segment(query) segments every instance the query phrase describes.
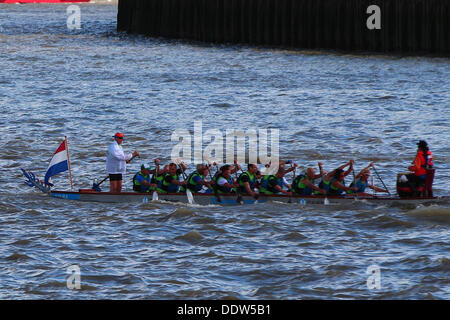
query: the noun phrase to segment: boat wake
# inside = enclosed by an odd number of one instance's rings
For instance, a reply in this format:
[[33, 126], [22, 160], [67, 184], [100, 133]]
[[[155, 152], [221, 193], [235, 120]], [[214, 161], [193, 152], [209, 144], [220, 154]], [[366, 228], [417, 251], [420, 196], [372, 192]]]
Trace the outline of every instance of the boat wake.
[[423, 206], [421, 205], [417, 207], [417, 208], [407, 212], [407, 214], [418, 218], [422, 218], [430, 220], [437, 222], [450, 223], [450, 208], [448, 207], [438, 206], [439, 205]]

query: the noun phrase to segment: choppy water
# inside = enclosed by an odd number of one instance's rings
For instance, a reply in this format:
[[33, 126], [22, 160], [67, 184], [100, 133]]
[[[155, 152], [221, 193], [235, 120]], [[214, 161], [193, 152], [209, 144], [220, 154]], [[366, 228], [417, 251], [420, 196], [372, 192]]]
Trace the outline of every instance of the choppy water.
[[[105, 150], [112, 134], [119, 130], [126, 134], [125, 149], [140, 149], [143, 160], [150, 161], [156, 157], [168, 162], [173, 143], [169, 139], [175, 129], [184, 128], [193, 131], [193, 120], [202, 120], [204, 129], [280, 128], [280, 155], [299, 162], [301, 167], [313, 165], [321, 159], [328, 171], [354, 157], [358, 169], [373, 160], [389, 188], [394, 192], [394, 177], [412, 162], [417, 140], [427, 139], [435, 156], [436, 167], [435, 194], [448, 194], [450, 173], [449, 152], [450, 63], [448, 59], [363, 56], [196, 44], [120, 34], [115, 31], [117, 7], [105, 5], [82, 5], [82, 30], [69, 31], [66, 26], [66, 5], [0, 5], [0, 163], [1, 167], [0, 218], [0, 298], [75, 299], [123, 298], [128, 299], [187, 299], [191, 298], [296, 299], [321, 298], [415, 299], [450, 298], [449, 248], [450, 206], [413, 207], [381, 206], [359, 203], [342, 206], [259, 205], [239, 207], [191, 206], [156, 203], [128, 204], [79, 203], [48, 198], [24, 186], [19, 168], [24, 166], [42, 176], [51, 155], [65, 135], [69, 136], [72, 166], [76, 188], [89, 186], [94, 178], [104, 177]], [[81, 291], [66, 289], [67, 267], [76, 264], [81, 268]], [[381, 289], [368, 290], [366, 269], [375, 264], [381, 269]], [[64, 175], [54, 180], [62, 188], [69, 187]], [[128, 181], [141, 163], [137, 162], [129, 167]]]

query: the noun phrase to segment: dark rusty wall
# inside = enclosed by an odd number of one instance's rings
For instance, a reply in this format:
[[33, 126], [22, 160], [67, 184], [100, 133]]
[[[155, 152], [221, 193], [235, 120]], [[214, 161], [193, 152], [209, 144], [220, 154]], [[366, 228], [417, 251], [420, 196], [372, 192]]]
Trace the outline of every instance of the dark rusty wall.
[[[373, 52], [415, 54], [430, 54], [450, 56], [450, 0], [119, 0], [118, 23], [118, 30], [152, 36], [193, 40], [218, 43], [235, 43], [255, 45], [288, 47], [304, 49], [328, 49], [355, 52]], [[378, 5], [381, 9], [381, 30], [370, 30], [365, 26], [369, 16], [366, 12], [369, 5]]]

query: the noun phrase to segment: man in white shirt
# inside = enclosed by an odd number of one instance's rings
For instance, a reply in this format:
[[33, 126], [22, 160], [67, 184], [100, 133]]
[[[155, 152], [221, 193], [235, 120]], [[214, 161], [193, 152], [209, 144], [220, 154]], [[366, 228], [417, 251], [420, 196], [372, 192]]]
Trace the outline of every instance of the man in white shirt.
[[125, 136], [122, 133], [118, 132], [113, 136], [114, 142], [109, 145], [107, 153], [106, 165], [106, 169], [110, 179], [110, 192], [120, 193], [122, 188], [122, 175], [126, 173], [126, 163], [129, 163], [133, 157], [139, 156], [139, 150], [132, 153], [126, 154], [124, 152], [121, 145]]

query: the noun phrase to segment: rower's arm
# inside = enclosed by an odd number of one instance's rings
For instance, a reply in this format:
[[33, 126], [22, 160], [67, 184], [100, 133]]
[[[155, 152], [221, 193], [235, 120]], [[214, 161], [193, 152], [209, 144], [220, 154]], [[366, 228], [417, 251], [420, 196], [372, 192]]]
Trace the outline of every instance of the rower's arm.
[[314, 175], [313, 179], [316, 180], [314, 179], [318, 179], [322, 177], [324, 175], [322, 174], [317, 174], [315, 175]]
[[315, 174], [314, 179], [317, 179], [323, 177], [325, 175], [325, 171], [323, 169], [322, 163], [320, 162], [318, 162], [319, 172], [320, 173], [316, 175]]
[[371, 169], [369, 168], [373, 167], [373, 163], [374, 164], [372, 161], [368, 166], [363, 169], [357, 174], [355, 178], [357, 179], [360, 178], [365, 171]]
[[155, 164], [155, 169], [153, 170], [154, 172], [152, 173], [157, 174], [160, 172], [159, 159], [156, 159], [154, 160]]
[[244, 187], [247, 193], [252, 196], [254, 195], [254, 191], [250, 188], [250, 183], [248, 182], [244, 182]]
[[336, 187], [342, 190], [347, 191], [351, 190], [356, 191], [357, 191], [357, 188], [355, 187], [347, 187], [341, 184], [340, 182], [336, 181], [332, 184]]
[[213, 181], [200, 180], [196, 182], [197, 184], [209, 186], [212, 182]]
[[274, 188], [278, 191], [285, 194], [288, 194], [288, 192], [284, 190], [278, 185], [277, 184]]
[[381, 192], [388, 193], [388, 191], [384, 189], [371, 185], [368, 185], [368, 187], [378, 192]]
[[234, 160], [234, 167], [232, 171], [231, 169], [231, 173], [235, 173], [239, 171], [240, 169], [241, 171], [241, 168], [237, 160]]
[[306, 180], [302, 182], [304, 183], [304, 184], [309, 187], [313, 189], [314, 190], [315, 190], [324, 194], [326, 193], [326, 191], [314, 185], [314, 184], [307, 180]]
[[186, 183], [185, 181], [181, 181], [174, 179], [169, 183], [181, 186], [186, 184]]
[[289, 168], [289, 169], [285, 171], [285, 175], [286, 174], [295, 170], [298, 166], [298, 164], [294, 163], [294, 165]]
[[418, 153], [417, 153], [413, 163], [413, 165], [408, 168], [410, 171], [414, 172], [420, 169], [421, 167], [421, 163], [420, 158]]
[[142, 183], [141, 184], [145, 186], [152, 186], [154, 185], [149, 182], [145, 180], [144, 180], [140, 182]]
[[187, 168], [186, 164], [183, 162], [180, 163], [180, 167], [181, 167], [183, 172], [185, 172]]
[[350, 160], [349, 163], [346, 164], [349, 165], [349, 169], [348, 167], [347, 171], [345, 171], [344, 176], [346, 176], [350, 174], [352, 172], [353, 168], [354, 161], [352, 160]]
[[337, 168], [338, 169], [342, 170], [348, 166], [351, 165], [351, 161], [350, 161], [346, 163]]

